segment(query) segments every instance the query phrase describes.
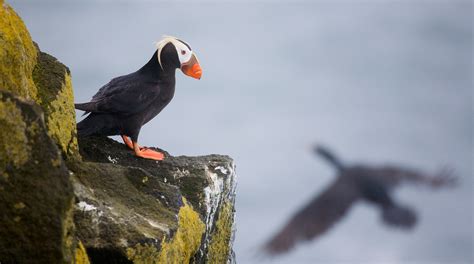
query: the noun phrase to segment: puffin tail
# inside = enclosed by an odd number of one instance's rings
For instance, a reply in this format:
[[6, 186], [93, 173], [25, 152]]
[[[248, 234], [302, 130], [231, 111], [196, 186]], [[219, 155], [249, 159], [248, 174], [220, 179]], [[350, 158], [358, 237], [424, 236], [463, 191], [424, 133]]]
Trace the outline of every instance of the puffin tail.
[[416, 214], [412, 209], [405, 207], [399, 205], [393, 204], [382, 209], [382, 218], [385, 223], [391, 226], [406, 229], [413, 228], [417, 221], [417, 217]]
[[93, 135], [99, 133], [103, 128], [104, 123], [102, 119], [97, 115], [91, 114], [77, 124], [77, 132], [79, 137], [84, 137]]
[[94, 102], [89, 102], [87, 103], [75, 103], [75, 109], [81, 110], [89, 112], [92, 112], [96, 110], [96, 103]]
[[344, 166], [340, 159], [335, 156], [331, 151], [323, 146], [319, 145], [317, 145], [314, 149], [315, 152], [321, 157], [328, 162], [334, 167], [338, 170], [340, 171], [344, 169]]
[[96, 103], [94, 102], [90, 102], [86, 103], [75, 103], [75, 109], [76, 109], [80, 110], [85, 111], [82, 115], [83, 116], [89, 114], [91, 112], [96, 112], [97, 110]]

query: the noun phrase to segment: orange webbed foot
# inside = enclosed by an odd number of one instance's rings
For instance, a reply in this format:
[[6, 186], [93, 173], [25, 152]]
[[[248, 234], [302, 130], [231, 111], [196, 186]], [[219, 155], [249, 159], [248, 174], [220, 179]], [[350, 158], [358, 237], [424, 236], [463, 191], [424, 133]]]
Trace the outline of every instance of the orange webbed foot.
[[136, 156], [141, 157], [146, 159], [150, 159], [160, 161], [164, 159], [164, 154], [145, 147], [140, 147], [137, 142], [134, 142], [132, 141], [134, 151]]
[[155, 151], [147, 148], [142, 148], [138, 150], [140, 151], [135, 151], [136, 156], [141, 157], [146, 159], [150, 159], [160, 161], [164, 159], [164, 154], [160, 152]]

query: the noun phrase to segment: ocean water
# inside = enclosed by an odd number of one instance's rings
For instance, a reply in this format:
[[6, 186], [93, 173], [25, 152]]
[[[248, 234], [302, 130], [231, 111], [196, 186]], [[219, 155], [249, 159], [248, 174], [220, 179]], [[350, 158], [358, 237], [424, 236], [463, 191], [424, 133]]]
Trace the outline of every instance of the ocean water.
[[[203, 77], [199, 82], [178, 72], [175, 98], [161, 114], [142, 129], [139, 143], [164, 148], [174, 155], [228, 154], [236, 160], [238, 177], [235, 249], [238, 263], [383, 263], [473, 263], [473, 255], [473, 50], [472, 1], [372, 1], [238, 2], [190, 1], [176, 2], [126, 1], [42, 1], [10, 0], [11, 4], [25, 21], [34, 39], [43, 48], [71, 68], [76, 102], [88, 101], [98, 88], [114, 77], [134, 71], [148, 61], [154, 51], [154, 43], [164, 34], [175, 35], [190, 43], [199, 57], [203, 70]], [[421, 186], [404, 186], [394, 194], [398, 201], [416, 208], [420, 219], [418, 226], [411, 233], [382, 226], [378, 213], [369, 204], [357, 204], [344, 219], [326, 234], [313, 242], [304, 244], [284, 257], [264, 260], [257, 257], [259, 246], [288, 219], [290, 215], [328, 185], [335, 176], [330, 167], [312, 155], [311, 145], [321, 143], [333, 149], [347, 162], [378, 165], [399, 164], [432, 172], [445, 165], [455, 169], [460, 181], [458, 188], [434, 192]]]

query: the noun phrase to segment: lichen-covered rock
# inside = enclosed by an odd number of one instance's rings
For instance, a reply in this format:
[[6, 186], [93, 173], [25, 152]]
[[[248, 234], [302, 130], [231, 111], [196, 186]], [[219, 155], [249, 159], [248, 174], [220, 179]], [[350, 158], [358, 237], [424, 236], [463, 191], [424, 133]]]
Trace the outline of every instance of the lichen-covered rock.
[[90, 264], [89, 258], [87, 254], [86, 250], [81, 241], [78, 241], [75, 253], [75, 259], [74, 263], [77, 264]]
[[21, 19], [10, 6], [3, 2], [5, 0], [0, 0], [0, 89], [7, 90], [26, 99], [37, 100], [37, 89], [32, 78], [32, 73], [36, 64], [37, 56], [37, 52], [34, 46], [30, 35], [26, 27]]
[[0, 263], [71, 263], [73, 260], [75, 244], [73, 236], [73, 191], [69, 173], [56, 146], [47, 134], [40, 107], [31, 102], [27, 102], [5, 91], [0, 90], [0, 227]]
[[[76, 244], [74, 236], [73, 209], [73, 191], [69, 173], [55, 144], [48, 135], [61, 135], [65, 132], [71, 139], [70, 125], [58, 133], [52, 129], [49, 122], [45, 127], [43, 111], [36, 103], [41, 103], [37, 86], [33, 80], [33, 71], [37, 68], [38, 52], [23, 22], [10, 6], [0, 0], [0, 200], [0, 263], [73, 263]], [[44, 105], [53, 105], [61, 111], [71, 109], [72, 99], [72, 89], [63, 69], [64, 85], [69, 89], [61, 89], [57, 98], [70, 96], [69, 102], [47, 98]], [[74, 119], [63, 114], [59, 117], [68, 119], [62, 122], [74, 125]], [[51, 79], [51, 75], [40, 73], [36, 76]], [[55, 138], [59, 146], [62, 141]], [[49, 73], [47, 68], [44, 72]]]
[[234, 261], [232, 248], [234, 220], [235, 170], [232, 159], [226, 156], [214, 155], [198, 157], [172, 156], [165, 152], [166, 160], [159, 162], [138, 158], [124, 145], [107, 138], [99, 137], [79, 138], [80, 152], [85, 161], [69, 168], [74, 172], [76, 200], [76, 215], [75, 220], [78, 236], [88, 250], [92, 263], [99, 263], [104, 255], [123, 261], [127, 259], [137, 263], [224, 263]]
[[34, 44], [27, 29], [21, 19], [9, 5], [0, 0], [0, 89], [9, 91], [22, 98], [32, 100], [41, 105], [45, 115], [45, 120], [49, 134], [57, 144], [65, 157], [79, 158], [77, 143], [73, 91], [69, 69], [51, 56], [39, 50], [38, 46]]
[[127, 257], [135, 263], [141, 264], [156, 263], [171, 263], [175, 264], [188, 263], [199, 248], [201, 244], [201, 239], [205, 229], [205, 225], [201, 220], [199, 215], [186, 201], [183, 197], [183, 206], [180, 208], [178, 216], [178, 225], [177, 230], [173, 237], [166, 239], [165, 236], [161, 242], [161, 249], [159, 252], [153, 244], [138, 244], [127, 249]]
[[44, 111], [46, 124], [48, 129], [48, 133], [55, 141], [64, 155], [67, 157], [78, 158], [79, 154], [77, 145], [75, 113], [73, 91], [69, 69], [54, 57], [46, 53], [40, 51], [38, 47], [38, 56], [37, 63], [33, 72], [33, 79], [38, 89], [38, 101]]
[[211, 239], [207, 255], [206, 257], [207, 263], [223, 263], [232, 262], [232, 260], [235, 260], [235, 256], [222, 254], [222, 252], [228, 252], [233, 255], [232, 248], [232, 244], [228, 242], [233, 241], [234, 229], [233, 231], [234, 219], [234, 206], [231, 201], [225, 201], [224, 203], [219, 211], [218, 218], [216, 222], [215, 227], [211, 234]]

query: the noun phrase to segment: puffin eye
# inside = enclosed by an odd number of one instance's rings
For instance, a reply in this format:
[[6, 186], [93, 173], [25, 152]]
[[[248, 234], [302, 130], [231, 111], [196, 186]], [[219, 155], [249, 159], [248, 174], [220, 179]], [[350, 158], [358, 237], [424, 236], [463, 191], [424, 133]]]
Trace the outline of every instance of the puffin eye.
[[181, 54], [184, 55], [186, 54], [186, 51], [185, 50], [181, 50]]

